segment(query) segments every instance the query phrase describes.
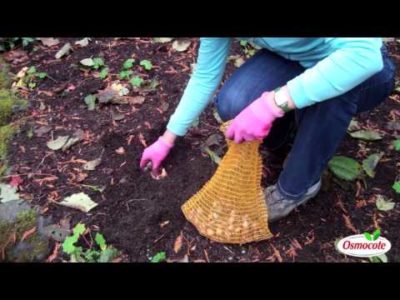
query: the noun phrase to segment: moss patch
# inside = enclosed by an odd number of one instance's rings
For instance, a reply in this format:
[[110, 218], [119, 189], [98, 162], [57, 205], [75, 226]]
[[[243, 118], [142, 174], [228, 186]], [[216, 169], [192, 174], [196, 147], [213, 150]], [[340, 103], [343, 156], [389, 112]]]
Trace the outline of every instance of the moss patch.
[[28, 106], [28, 101], [26, 100], [20, 99], [16, 96], [10, 91], [5, 89], [0, 89], [0, 126], [7, 124], [10, 120], [13, 111], [18, 111], [25, 110]]
[[11, 87], [11, 80], [8, 74], [9, 73], [9, 69], [7, 65], [1, 57], [0, 58], [0, 89], [4, 88], [8, 88]]
[[8, 144], [12, 136], [16, 130], [15, 126], [10, 125], [0, 126], [0, 161], [4, 161], [6, 157], [7, 154]]
[[[36, 232], [20, 243], [20, 241], [24, 233], [36, 226], [38, 214], [34, 209], [31, 209], [26, 211], [20, 212], [17, 216], [15, 221], [13, 222], [0, 221], [0, 261], [5, 260], [16, 262], [28, 262], [37, 261], [44, 258], [44, 254], [46, 254], [48, 250], [48, 240], [43, 238]], [[2, 253], [6, 254], [4, 258]], [[15, 244], [14, 241], [14, 236], [15, 238]]]
[[9, 122], [12, 112], [13, 100], [10, 98], [1, 98], [1, 94], [2, 90], [0, 90], [0, 126], [7, 124]]

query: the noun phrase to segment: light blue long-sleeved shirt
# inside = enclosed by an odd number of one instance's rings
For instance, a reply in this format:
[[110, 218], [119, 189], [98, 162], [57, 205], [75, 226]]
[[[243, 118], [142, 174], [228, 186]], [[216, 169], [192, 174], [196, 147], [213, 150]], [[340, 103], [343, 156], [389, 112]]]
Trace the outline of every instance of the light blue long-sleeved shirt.
[[[300, 109], [345, 93], [384, 68], [381, 54], [382, 38], [253, 38], [248, 40], [259, 46], [270, 50], [290, 60], [298, 61], [307, 70], [287, 83], [288, 88], [296, 107]], [[215, 91], [218, 87], [223, 75], [228, 56], [232, 38], [201, 38], [196, 66], [179, 103], [167, 126], [169, 130], [179, 136], [184, 136], [191, 125], [206, 107]]]

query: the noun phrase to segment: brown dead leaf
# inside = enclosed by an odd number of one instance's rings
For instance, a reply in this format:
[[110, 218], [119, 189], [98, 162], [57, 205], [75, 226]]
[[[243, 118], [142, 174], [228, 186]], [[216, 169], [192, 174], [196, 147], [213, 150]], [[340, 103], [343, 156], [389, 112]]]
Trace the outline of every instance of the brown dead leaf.
[[356, 183], [357, 189], [355, 197], [357, 197], [355, 198], [359, 197], [360, 194], [362, 189], [361, 183], [358, 181]]
[[51, 175], [53, 176], [49, 176], [39, 179], [34, 179], [33, 181], [39, 184], [40, 186], [44, 184], [42, 183], [52, 182], [57, 180], [58, 178], [59, 177], [55, 176]]
[[75, 85], [71, 84], [69, 84], [69, 85], [66, 89], [67, 93], [68, 92], [72, 91], [76, 89]]
[[271, 243], [271, 247], [273, 250], [273, 254], [269, 257], [266, 259], [269, 260], [275, 261], [278, 260], [280, 262], [284, 261], [283, 260], [278, 249], [276, 249]]
[[81, 164], [85, 164], [89, 161], [81, 159], [75, 159], [75, 157], [73, 157], [69, 160], [64, 162], [58, 162], [57, 164], [63, 165], [66, 164], [76, 163]]
[[377, 216], [376, 212], [373, 214], [373, 218], [374, 228], [380, 228], [378, 218], [377, 220]]
[[209, 259], [207, 251], [204, 249], [204, 251], [203, 249], [206, 261], [207, 262], [209, 263]]
[[366, 200], [356, 200], [356, 207], [359, 208], [366, 206], [367, 206], [367, 204]]
[[129, 137], [127, 139], [127, 144], [130, 145], [132, 141], [132, 140], [134, 137], [134, 135], [129, 135]]
[[48, 194], [47, 199], [50, 201], [56, 201], [60, 199], [61, 198], [58, 193], [57, 191], [52, 191]]
[[54, 38], [36, 38], [41, 41], [44, 46], [51, 47], [56, 45], [59, 44], [59, 40]]
[[145, 100], [145, 97], [141, 96], [137, 96], [133, 97], [127, 97], [129, 103], [132, 105], [142, 104]]
[[337, 200], [335, 204], [337, 206], [345, 213], [347, 214], [348, 212], [345, 208], [343, 203], [340, 197], [338, 196], [337, 195], [336, 200]]
[[297, 253], [295, 248], [292, 244], [289, 249], [289, 250], [286, 251], [286, 255], [287, 255], [291, 258], [292, 258], [293, 261], [295, 261], [295, 257], [297, 256]]
[[176, 239], [174, 245], [174, 252], [177, 254], [180, 250], [182, 246], [183, 235], [182, 231], [181, 231], [179, 236]]
[[302, 247], [300, 243], [299, 243], [297, 239], [294, 238], [291, 243], [296, 249], [302, 249]]
[[31, 229], [24, 232], [21, 239], [21, 243], [23, 241], [30, 236], [36, 231], [36, 226], [32, 228]]
[[60, 249], [61, 245], [62, 244], [57, 242], [55, 245], [55, 246], [52, 253], [46, 260], [46, 262], [50, 262], [55, 261], [53, 260], [57, 257], [59, 249]]
[[3, 58], [8, 62], [10, 62], [14, 64], [19, 64], [27, 61], [28, 60], [28, 56], [25, 50], [17, 49], [8, 52], [3, 55]]
[[312, 230], [309, 232], [308, 233], [306, 237], [306, 240], [304, 244], [307, 245], [312, 244], [310, 243], [314, 242], [315, 238], [314, 230]]
[[147, 148], [147, 144], [144, 137], [142, 133], [139, 133], [139, 140], [144, 147]]
[[43, 94], [49, 97], [53, 97], [54, 96], [53, 92], [44, 90], [39, 90], [38, 92], [38, 96], [39, 95]]
[[118, 92], [110, 88], [107, 88], [103, 90], [99, 90], [96, 96], [97, 96], [99, 103], [108, 103], [118, 96]]
[[352, 223], [350, 217], [348, 215], [342, 214], [343, 218], [344, 218], [345, 226], [349, 229], [354, 233], [357, 234], [358, 232]]
[[88, 176], [88, 174], [86, 173], [81, 173], [83, 172], [79, 173], [78, 174], [76, 180], [76, 182], [80, 183], [81, 182], [85, 180]]

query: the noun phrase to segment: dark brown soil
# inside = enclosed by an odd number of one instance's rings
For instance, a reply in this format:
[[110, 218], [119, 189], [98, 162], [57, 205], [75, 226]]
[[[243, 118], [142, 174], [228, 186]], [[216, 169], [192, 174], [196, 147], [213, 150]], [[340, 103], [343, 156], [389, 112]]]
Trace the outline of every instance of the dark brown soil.
[[[47, 72], [52, 79], [45, 79], [35, 90], [27, 92], [31, 105], [24, 115], [28, 117], [25, 125], [12, 142], [9, 160], [13, 169], [12, 174], [19, 174], [24, 180], [20, 192], [33, 203], [40, 206], [45, 215], [52, 215], [55, 220], [71, 217], [72, 225], [82, 221], [94, 231], [101, 231], [109, 243], [126, 253], [128, 261], [147, 261], [158, 251], [165, 251], [169, 260], [180, 259], [187, 254], [190, 261], [231, 262], [267, 261], [338, 262], [362, 261], [360, 259], [343, 256], [335, 250], [335, 240], [348, 235], [381, 228], [384, 236], [392, 242], [392, 250], [388, 253], [389, 261], [400, 261], [400, 239], [398, 234], [400, 211], [399, 198], [391, 187], [399, 173], [399, 153], [389, 147], [398, 132], [386, 129], [387, 121], [400, 120], [399, 95], [395, 94], [376, 110], [358, 118], [361, 126], [378, 129], [385, 134], [383, 140], [375, 142], [363, 142], [346, 137], [338, 153], [363, 161], [370, 153], [385, 152], [374, 179], [366, 178], [367, 188], [362, 181], [344, 183], [326, 172], [323, 189], [318, 197], [277, 223], [270, 226], [275, 237], [267, 241], [238, 246], [217, 244], [199, 235], [195, 228], [184, 219], [180, 207], [190, 197], [212, 176], [217, 166], [201, 150], [201, 145], [210, 135], [218, 132], [219, 123], [214, 118], [212, 105], [202, 116], [198, 127], [191, 129], [187, 136], [179, 141], [164, 165], [168, 177], [157, 181], [139, 169], [139, 160], [144, 148], [140, 136], [150, 145], [164, 129], [169, 117], [173, 113], [189, 77], [195, 58], [198, 40], [194, 38], [188, 52], [179, 53], [173, 50], [170, 44], [157, 44], [148, 39], [105, 39], [93, 39], [88, 47], [76, 48], [70, 55], [57, 60], [53, 56], [66, 41], [73, 43], [76, 39], [62, 39], [60, 44], [51, 48], [41, 46], [35, 51], [28, 53], [28, 62], [11, 65], [15, 74], [25, 65], [35, 65], [38, 70]], [[79, 69], [79, 61], [85, 58], [102, 56], [110, 70], [112, 81], [116, 80], [123, 62], [132, 55], [137, 61], [148, 58], [156, 68], [147, 72], [135, 63], [134, 71], [146, 78], [158, 80], [159, 85], [154, 92], [130, 92], [129, 96], [145, 95], [144, 104], [102, 105], [94, 111], [88, 111], [83, 100], [85, 96], [105, 88], [111, 79], [101, 80]], [[78, 191], [84, 191], [99, 205], [87, 214], [52, 203]], [[66, 151], [52, 151], [45, 146], [52, 136], [70, 134], [77, 129], [85, 130], [85, 140]], [[275, 182], [281, 167], [281, 160], [275, 159], [262, 148], [264, 159], [264, 186]], [[382, 194], [397, 202], [396, 208], [388, 212], [377, 211], [374, 194]], [[93, 160], [103, 153], [102, 163], [93, 171], [82, 171], [82, 164], [73, 160]], [[45, 125], [53, 130], [39, 137], [36, 133], [30, 139], [27, 134], [31, 128], [36, 129]], [[126, 114], [122, 121], [112, 121], [111, 109]], [[183, 237], [183, 244], [178, 253], [174, 252], [175, 240], [181, 233]], [[81, 185], [106, 186], [102, 194]], [[239, 45], [235, 44], [232, 54], [244, 54]], [[394, 43], [389, 49], [396, 56], [399, 48]], [[57, 179], [41, 182], [37, 180], [52, 176]], [[227, 72], [227, 76], [236, 68], [230, 63]], [[76, 179], [84, 172], [87, 176], [82, 182]], [[115, 151], [121, 147], [126, 151], [122, 155]]]

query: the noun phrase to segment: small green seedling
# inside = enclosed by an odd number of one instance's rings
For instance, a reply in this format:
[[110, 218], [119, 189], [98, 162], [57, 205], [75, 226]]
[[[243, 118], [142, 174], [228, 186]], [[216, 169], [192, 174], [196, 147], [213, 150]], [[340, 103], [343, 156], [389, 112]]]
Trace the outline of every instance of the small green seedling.
[[399, 193], [400, 195], [400, 181], [396, 181], [392, 186], [392, 187], [398, 195]]
[[138, 88], [142, 85], [144, 81], [141, 77], [137, 76], [133, 77], [130, 81], [131, 85], [134, 87], [138, 87]]
[[119, 74], [119, 78], [122, 80], [125, 79], [129, 79], [133, 72], [134, 71], [130, 70], [132, 68], [135, 61], [135, 59], [129, 58], [131, 59], [127, 59], [123, 64], [122, 70], [121, 70]]
[[73, 228], [73, 234], [65, 239], [62, 245], [63, 252], [70, 255], [70, 262], [111, 262], [118, 254], [118, 250], [106, 244], [106, 241], [103, 235], [99, 233], [96, 233], [95, 240], [98, 249], [96, 249], [91, 246], [87, 249], [83, 250], [83, 248], [76, 246], [77, 241], [78, 243], [79, 238], [83, 236], [86, 230], [85, 224], [79, 223]]
[[93, 61], [93, 69], [97, 70], [98, 69], [101, 67], [105, 66], [104, 60], [101, 58], [94, 58]]
[[99, 57], [95, 57], [97, 58], [87, 58], [80, 61], [80, 64], [86, 67], [90, 68], [94, 70], [101, 70], [99, 74], [99, 78], [101, 79], [105, 79], [108, 75], [109, 70], [105, 64], [103, 59]]
[[119, 74], [119, 78], [123, 80], [124, 79], [129, 79], [129, 78], [133, 73], [133, 71], [131, 70], [122, 70]]
[[132, 68], [135, 61], [135, 59], [129, 58], [131, 59], [127, 59], [123, 64], [123, 69], [127, 70], [128, 69]]
[[37, 85], [38, 81], [45, 79], [48, 76], [46, 72], [38, 72], [35, 66], [31, 66], [27, 71], [23, 81], [30, 89], [34, 89]]
[[153, 263], [157, 263], [162, 262], [166, 260], [166, 253], [164, 252], [159, 252], [154, 256], [152, 257], [151, 262]]
[[396, 139], [398, 140], [394, 140], [393, 143], [394, 148], [396, 151], [400, 151], [400, 139]]
[[104, 68], [103, 68], [99, 74], [99, 78], [102, 79], [108, 78], [107, 77], [109, 73], [109, 69], [106, 67]]
[[152, 63], [148, 60], [141, 60], [140, 63], [141, 67], [142, 65], [144, 69], [147, 70], [151, 70], [153, 67]]
[[89, 94], [91, 95], [87, 95], [84, 99], [84, 101], [88, 108], [88, 110], [94, 110], [96, 105], [96, 101], [97, 97], [95, 95]]

